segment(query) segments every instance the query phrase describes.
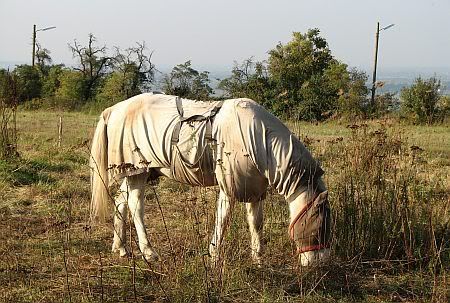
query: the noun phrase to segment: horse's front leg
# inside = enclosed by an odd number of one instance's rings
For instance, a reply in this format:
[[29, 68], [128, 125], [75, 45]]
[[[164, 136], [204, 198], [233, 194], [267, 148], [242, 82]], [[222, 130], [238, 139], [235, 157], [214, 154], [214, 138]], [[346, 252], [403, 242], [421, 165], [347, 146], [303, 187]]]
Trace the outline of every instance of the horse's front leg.
[[144, 223], [144, 187], [148, 178], [147, 174], [142, 174], [134, 176], [128, 177], [129, 192], [128, 203], [131, 214], [133, 219], [137, 234], [138, 238], [139, 248], [145, 259], [150, 260], [158, 260], [159, 258], [158, 254], [153, 250], [149, 241], [147, 235], [146, 229]]
[[257, 202], [245, 203], [246, 208], [247, 212], [247, 219], [251, 236], [251, 241], [252, 259], [254, 264], [261, 266], [262, 262], [261, 258], [263, 250], [262, 240], [263, 234], [263, 201], [259, 201]]
[[219, 261], [220, 257], [221, 250], [221, 246], [225, 232], [228, 227], [230, 219], [231, 211], [234, 205], [234, 202], [230, 201], [229, 197], [221, 189], [217, 203], [217, 207], [214, 233], [210, 244], [209, 251], [212, 261], [215, 265]]
[[126, 230], [124, 226], [125, 221], [127, 216], [127, 211], [128, 189], [127, 180], [125, 179], [119, 189], [117, 196], [115, 200], [114, 221], [114, 238], [112, 248], [112, 253], [118, 252], [121, 257], [125, 257], [127, 253], [125, 248], [126, 238]]

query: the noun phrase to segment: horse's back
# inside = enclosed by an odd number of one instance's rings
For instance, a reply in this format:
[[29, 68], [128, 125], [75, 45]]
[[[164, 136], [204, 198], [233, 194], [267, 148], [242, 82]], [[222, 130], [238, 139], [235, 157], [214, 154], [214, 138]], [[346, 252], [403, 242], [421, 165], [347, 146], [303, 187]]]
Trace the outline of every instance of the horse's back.
[[[226, 100], [222, 103], [216, 102], [205, 102], [182, 99], [182, 114], [175, 96], [156, 94], [142, 94], [119, 103], [105, 110], [102, 114], [107, 125], [108, 141], [108, 162], [111, 175], [120, 176], [147, 172], [152, 168], [174, 168], [172, 135], [181, 115], [188, 117], [194, 115], [207, 115], [213, 108], [221, 105], [221, 109], [214, 117], [212, 135], [216, 142], [213, 146], [215, 158], [210, 157], [215, 166], [215, 175], [220, 186], [229, 195], [241, 201], [258, 201], [264, 194], [268, 184], [273, 185], [279, 193], [289, 197], [300, 185], [320, 176], [323, 172], [309, 152], [282, 122], [254, 101], [245, 98]], [[205, 133], [205, 127], [194, 128], [187, 122], [179, 134], [186, 134], [185, 147], [190, 153], [192, 147], [195, 155], [205, 150], [206, 142], [200, 133]], [[196, 183], [188, 177], [185, 181], [196, 186], [215, 183], [209, 181], [203, 184], [201, 180]], [[191, 165], [187, 169], [203, 169]], [[200, 159], [194, 155], [192, 164]], [[194, 146], [193, 142], [199, 142], [204, 145]], [[188, 176], [184, 168], [180, 174]], [[183, 151], [180, 158], [187, 159]], [[180, 136], [179, 147], [184, 142]]]
[[[154, 168], [173, 168], [174, 143], [172, 141], [172, 136], [177, 125], [183, 117], [188, 117], [196, 115], [208, 115], [218, 102], [206, 102], [184, 99], [179, 99], [175, 96], [160, 94], [142, 94], [118, 103], [101, 113], [106, 120], [108, 136], [108, 159], [110, 171], [110, 180], [119, 179], [125, 176], [147, 172]], [[201, 135], [205, 132], [205, 128], [199, 121], [193, 129], [191, 125], [183, 125], [179, 132], [179, 141], [176, 145], [178, 149], [189, 146], [192, 165], [197, 159], [196, 154], [203, 150], [206, 144]], [[203, 180], [194, 180], [185, 168], [182, 173], [172, 177], [179, 181], [196, 185], [201, 185]], [[205, 185], [215, 183], [208, 176]], [[197, 142], [199, 146], [192, 146], [185, 141]], [[190, 158], [186, 155], [182, 160]], [[177, 163], [183, 162], [178, 159]]]
[[[253, 196], [265, 189], [268, 183], [275, 187], [279, 193], [287, 197], [291, 196], [298, 188], [323, 174], [322, 170], [310, 153], [294, 134], [277, 118], [253, 100], [243, 98], [225, 101], [220, 112], [216, 118], [217, 135], [218, 145], [223, 146], [222, 157], [228, 170], [234, 172], [225, 174], [223, 178], [230, 188], [238, 192], [242, 191], [251, 192]], [[238, 184], [238, 188], [229, 186], [230, 182], [235, 184], [240, 175], [242, 179]]]

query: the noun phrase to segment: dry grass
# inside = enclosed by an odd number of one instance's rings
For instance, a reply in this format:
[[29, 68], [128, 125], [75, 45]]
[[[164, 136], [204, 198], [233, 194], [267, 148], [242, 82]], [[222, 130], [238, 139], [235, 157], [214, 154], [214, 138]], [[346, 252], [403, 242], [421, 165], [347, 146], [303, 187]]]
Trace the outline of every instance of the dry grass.
[[[449, 204], [450, 134], [448, 127], [427, 127], [378, 124], [353, 129], [335, 123], [322, 125], [300, 124], [291, 126], [305, 141], [324, 165], [334, 214], [333, 258], [328, 265], [306, 271], [299, 268], [293, 254], [293, 248], [287, 236], [288, 212], [285, 202], [278, 195], [270, 194], [265, 204], [265, 240], [267, 244], [264, 269], [255, 268], [250, 264], [249, 234], [246, 227], [243, 204], [234, 209], [234, 219], [227, 237], [224, 262], [220, 268], [211, 268], [208, 262], [207, 250], [213, 226], [216, 194], [216, 189], [191, 188], [165, 179], [147, 189], [146, 220], [150, 237], [162, 257], [159, 263], [146, 263], [138, 255], [134, 233], [129, 233], [132, 254], [128, 259], [111, 255], [112, 223], [101, 226], [89, 226], [88, 221], [89, 189], [88, 150], [86, 142], [91, 136], [96, 117], [78, 113], [20, 112], [18, 116], [20, 161], [14, 163], [0, 162], [0, 302], [151, 302], [155, 301], [184, 302], [224, 301], [229, 302], [353, 302], [357, 301], [378, 302], [447, 302], [449, 295]], [[57, 148], [57, 123], [59, 115], [63, 115], [64, 131], [62, 147]], [[160, 208], [167, 224], [166, 232]], [[421, 151], [410, 146], [421, 146]]]

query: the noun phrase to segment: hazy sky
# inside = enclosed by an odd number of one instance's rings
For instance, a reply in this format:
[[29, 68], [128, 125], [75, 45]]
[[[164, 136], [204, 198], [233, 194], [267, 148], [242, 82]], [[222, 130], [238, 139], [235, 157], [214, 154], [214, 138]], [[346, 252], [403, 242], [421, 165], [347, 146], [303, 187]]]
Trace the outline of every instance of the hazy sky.
[[50, 50], [54, 63], [72, 64], [73, 60], [67, 45], [75, 39], [81, 44], [86, 45], [88, 34], [93, 32], [101, 45], [106, 44], [111, 50], [114, 45], [125, 49], [138, 41], [145, 41], [150, 50], [154, 50], [153, 61], [157, 66], [172, 66], [190, 59], [195, 67], [223, 67], [231, 69], [234, 61], [241, 61], [252, 56], [259, 60], [267, 58], [267, 52], [279, 42], [285, 43], [289, 41], [293, 31], [305, 32], [309, 28], [320, 28], [322, 36], [326, 38], [335, 57], [352, 66], [371, 69], [373, 60], [375, 33], [377, 20], [384, 26], [395, 22], [394, 27], [380, 33], [379, 68], [429, 67], [433, 68], [450, 67], [450, 0], [310, 0], [306, 1], [300, 0], [258, 0], [165, 0], [129, 1], [105, 0], [0, 0], [0, 61], [31, 61], [31, 40], [33, 23], [39, 28], [57, 26], [53, 30], [37, 33], [37, 38], [42, 46]]

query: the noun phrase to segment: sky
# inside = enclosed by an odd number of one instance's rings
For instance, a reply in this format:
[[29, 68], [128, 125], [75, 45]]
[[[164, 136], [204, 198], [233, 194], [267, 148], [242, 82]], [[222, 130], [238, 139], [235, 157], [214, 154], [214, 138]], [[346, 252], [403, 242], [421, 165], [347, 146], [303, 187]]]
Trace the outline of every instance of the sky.
[[279, 42], [286, 43], [291, 40], [293, 31], [304, 32], [311, 28], [318, 28], [328, 43], [333, 55], [341, 61], [353, 67], [370, 70], [373, 64], [376, 25], [379, 21], [382, 27], [394, 23], [394, 27], [380, 33], [378, 70], [414, 68], [433, 69], [450, 68], [450, 0], [280, 0], [141, 0], [69, 0], [0, 0], [0, 62], [12, 62], [31, 63], [33, 23], [38, 29], [56, 25], [54, 30], [37, 32], [37, 41], [45, 48], [49, 49], [54, 63], [75, 64], [67, 44], [75, 40], [86, 46], [89, 32], [97, 37], [99, 45], [106, 45], [111, 52], [114, 46], [124, 49], [144, 40], [149, 50], [153, 52], [152, 61], [157, 67], [170, 67], [191, 60], [193, 66], [202, 69], [231, 69], [235, 61], [240, 62], [252, 56], [257, 60], [267, 59], [269, 50], [275, 47]]

